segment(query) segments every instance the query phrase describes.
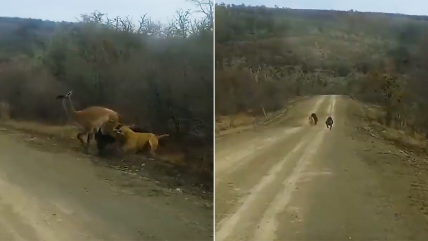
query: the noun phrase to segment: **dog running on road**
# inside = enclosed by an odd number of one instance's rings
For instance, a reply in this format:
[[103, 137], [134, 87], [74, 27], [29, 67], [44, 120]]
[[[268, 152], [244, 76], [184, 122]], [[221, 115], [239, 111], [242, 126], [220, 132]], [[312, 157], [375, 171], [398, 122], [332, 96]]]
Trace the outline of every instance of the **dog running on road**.
[[311, 116], [310, 115], [308, 121], [309, 119], [309, 125], [313, 126], [315, 122], [314, 118]]
[[314, 113], [312, 113], [309, 118], [309, 124], [312, 125], [316, 125], [318, 121], [318, 118], [316, 114]]
[[326, 121], [325, 123], [328, 129], [329, 128], [331, 131], [333, 124], [333, 120], [331, 116], [329, 116]]

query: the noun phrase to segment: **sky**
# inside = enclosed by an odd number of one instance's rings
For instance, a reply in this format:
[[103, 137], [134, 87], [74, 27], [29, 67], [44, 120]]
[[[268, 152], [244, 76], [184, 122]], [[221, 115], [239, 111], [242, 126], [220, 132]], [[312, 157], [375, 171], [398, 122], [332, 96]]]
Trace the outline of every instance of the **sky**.
[[[71, 21], [75, 22], [80, 15], [90, 13], [97, 11], [108, 14], [112, 18], [118, 16], [123, 17], [130, 16], [134, 21], [138, 21], [145, 13], [155, 21], [160, 21], [165, 23], [172, 19], [175, 11], [181, 8], [185, 10], [189, 9], [196, 10], [194, 5], [184, 0], [12, 0], [0, 0], [0, 16], [5, 17], [12, 17], [31, 18], [56, 21]], [[195, 18], [202, 15], [195, 13]]]
[[264, 5], [268, 7], [273, 7], [276, 5], [279, 7], [285, 7], [301, 9], [323, 9], [346, 10], [350, 10], [374, 12], [399, 13], [413, 15], [428, 15], [428, 0], [376, 0], [378, 1], [370, 0], [356, 0], [352, 1], [340, 0], [286, 0], [288, 1], [280, 0], [219, 0], [215, 2], [218, 4], [222, 2], [226, 4], [234, 4], [238, 5], [242, 4], [249, 5]]

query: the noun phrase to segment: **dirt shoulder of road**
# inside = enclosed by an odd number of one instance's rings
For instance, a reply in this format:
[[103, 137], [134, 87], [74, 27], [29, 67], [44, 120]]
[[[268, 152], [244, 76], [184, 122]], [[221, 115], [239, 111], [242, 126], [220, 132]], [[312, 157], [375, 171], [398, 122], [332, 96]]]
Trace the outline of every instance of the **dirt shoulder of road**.
[[227, 116], [216, 116], [215, 125], [215, 137], [221, 137], [227, 135], [244, 132], [244, 131], [251, 130], [258, 128], [261, 128], [281, 123], [285, 121], [288, 113], [287, 109], [292, 107], [298, 102], [306, 100], [310, 98], [309, 96], [301, 96], [289, 100], [286, 105], [287, 107], [283, 109], [273, 112], [266, 113], [266, 117], [264, 116], [258, 116], [252, 115], [245, 113], [239, 113], [235, 115]]
[[[95, 143], [91, 147], [91, 154], [85, 156], [98, 165], [100, 164], [135, 175], [150, 179], [162, 186], [170, 189], [174, 189], [201, 197], [208, 202], [212, 202], [213, 198], [213, 173], [207, 170], [185, 164], [185, 158], [184, 154], [172, 148], [168, 150], [160, 150], [159, 154], [160, 159], [153, 160], [142, 155], [116, 156], [101, 157], [97, 155]], [[71, 152], [83, 154], [80, 144], [76, 139], [76, 129], [72, 126], [55, 126], [32, 122], [8, 120], [10, 121], [0, 121], [0, 131], [7, 132], [12, 135], [20, 133], [19, 138], [24, 140], [32, 146], [50, 152]]]
[[[350, 123], [348, 130], [351, 137], [355, 142], [356, 154], [368, 165], [370, 169], [376, 172], [382, 187], [390, 196], [385, 201], [385, 205], [389, 205], [394, 206], [396, 210], [400, 210], [396, 214], [395, 219], [407, 219], [411, 224], [423, 223], [427, 224], [428, 218], [428, 154], [426, 150], [427, 142], [421, 135], [415, 134], [409, 134], [401, 130], [387, 127], [378, 123], [380, 113], [378, 107], [362, 103], [356, 100], [352, 100], [347, 111], [349, 121], [355, 123]], [[425, 228], [421, 227], [421, 233], [428, 230], [425, 225]], [[415, 238], [419, 235], [415, 233]]]

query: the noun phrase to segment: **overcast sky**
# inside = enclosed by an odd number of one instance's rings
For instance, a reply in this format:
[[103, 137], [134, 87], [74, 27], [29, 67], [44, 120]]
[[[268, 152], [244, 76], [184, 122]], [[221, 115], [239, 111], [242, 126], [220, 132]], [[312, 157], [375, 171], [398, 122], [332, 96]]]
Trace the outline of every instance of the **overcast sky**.
[[[96, 11], [103, 13], [107, 13], [109, 17], [122, 16], [120, 17], [130, 16], [136, 21], [146, 13], [155, 21], [166, 22], [174, 17], [175, 11], [181, 8], [185, 10], [189, 9], [196, 10], [195, 6], [184, 0], [0, 0], [0, 16], [28, 18], [32, 18], [45, 20], [62, 21], [73, 21], [82, 14], [90, 13]], [[197, 14], [194, 16], [201, 16]]]
[[219, 3], [223, 2], [227, 4], [234, 4], [239, 5], [243, 3], [247, 5], [264, 5], [268, 7], [273, 7], [276, 5], [279, 7], [285, 7], [305, 9], [323, 9], [346, 10], [351, 10], [376, 12], [399, 13], [414, 15], [428, 15], [428, 0], [376, 0], [378, 1], [370, 0], [356, 0], [352, 1], [348, 0], [286, 0], [219, 0], [215, 3]]

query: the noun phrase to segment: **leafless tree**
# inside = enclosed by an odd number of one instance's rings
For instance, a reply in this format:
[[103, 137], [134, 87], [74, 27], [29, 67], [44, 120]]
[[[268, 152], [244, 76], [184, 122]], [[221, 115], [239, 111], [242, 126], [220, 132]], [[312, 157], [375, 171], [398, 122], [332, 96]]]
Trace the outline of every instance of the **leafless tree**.
[[190, 10], [185, 10], [181, 9], [176, 11], [176, 14], [174, 18], [173, 24], [171, 25], [175, 33], [175, 35], [186, 39], [190, 32], [190, 25], [191, 21], [190, 19], [191, 13], [190, 15]]
[[214, 4], [213, 0], [187, 0], [187, 1], [192, 3], [196, 6], [198, 7], [197, 13], [198, 12], [202, 13], [205, 15], [205, 19], [204, 19], [207, 23], [208, 27], [211, 29], [213, 29], [214, 23]]

